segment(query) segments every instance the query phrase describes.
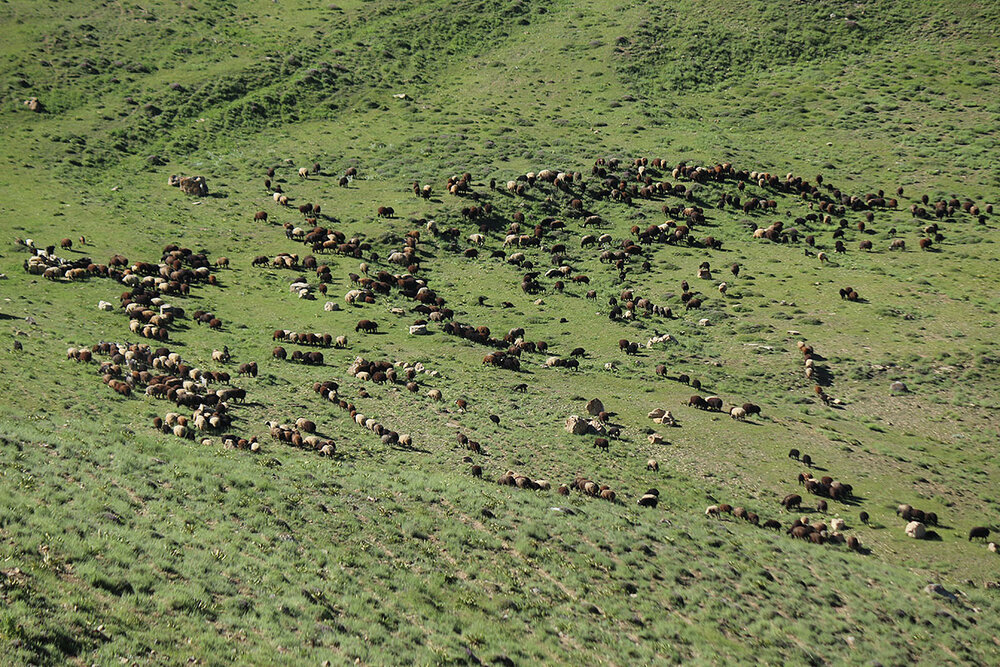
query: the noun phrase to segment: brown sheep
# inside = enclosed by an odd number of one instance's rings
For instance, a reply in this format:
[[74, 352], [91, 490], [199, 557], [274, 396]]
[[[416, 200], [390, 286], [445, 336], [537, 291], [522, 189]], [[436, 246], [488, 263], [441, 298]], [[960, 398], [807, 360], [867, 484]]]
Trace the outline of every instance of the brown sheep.
[[797, 494], [790, 494], [783, 498], [780, 504], [782, 504], [787, 510], [791, 510], [793, 508], [799, 508], [801, 504], [802, 500], [801, 496]]

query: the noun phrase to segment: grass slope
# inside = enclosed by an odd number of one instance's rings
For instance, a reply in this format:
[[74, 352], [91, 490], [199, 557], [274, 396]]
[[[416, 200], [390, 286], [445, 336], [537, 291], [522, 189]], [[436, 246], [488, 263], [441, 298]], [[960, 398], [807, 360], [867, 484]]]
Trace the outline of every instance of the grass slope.
[[[966, 538], [971, 525], [997, 525], [996, 460], [997, 217], [958, 212], [944, 220], [936, 253], [916, 250], [926, 224], [907, 211], [923, 195], [998, 204], [993, 130], [999, 120], [997, 8], [973, 2], [672, 3], [374, 2], [52, 3], [10, 1], [0, 9], [0, 163], [2, 324], [9, 337], [0, 347], [0, 650], [11, 664], [310, 662], [414, 663], [635, 662], [998, 662], [997, 557]], [[229, 257], [233, 267], [174, 303], [220, 316], [221, 332], [180, 319], [166, 344], [197, 367], [236, 373], [236, 363], [258, 361], [261, 375], [231, 381], [249, 391], [232, 430], [262, 439], [257, 455], [162, 435], [150, 423], [174, 406], [141, 395], [123, 399], [102, 384], [98, 367], [65, 360], [66, 347], [135, 339], [123, 313], [96, 310], [126, 289], [104, 278], [56, 283], [24, 272], [19, 236], [47, 245], [85, 235], [89, 243], [58, 254], [157, 262], [166, 242]], [[863, 213], [846, 211], [845, 254], [832, 253], [836, 224], [792, 222], [815, 211], [810, 201], [753, 185], [707, 183], [695, 195], [707, 218], [694, 234], [723, 239], [723, 249], [647, 245], [648, 271], [631, 261], [624, 277], [585, 248], [567, 195], [545, 185], [514, 198], [501, 185], [525, 172], [554, 167], [584, 172], [586, 208], [601, 215], [615, 242], [665, 218], [660, 206], [691, 203], [677, 197], [619, 203], [593, 197], [600, 183], [589, 171], [598, 156], [647, 157], [823, 177], [850, 195], [904, 187], [898, 210], [879, 210], [862, 234]], [[359, 260], [324, 253], [337, 312], [289, 295], [288, 282], [316, 274], [250, 266], [255, 256], [310, 250], [282, 234], [282, 223], [304, 225], [297, 204], [322, 203], [325, 225], [367, 239], [384, 259], [422, 219], [461, 229], [456, 243], [421, 231], [420, 274], [464, 323], [489, 326], [495, 337], [518, 325], [560, 357], [585, 347], [579, 371], [543, 367], [545, 355], [524, 355], [520, 374], [481, 365], [488, 348], [446, 334], [434, 323], [427, 337], [408, 336], [414, 303], [395, 292], [363, 307], [342, 303]], [[809, 452], [825, 474], [854, 484], [857, 503], [829, 503], [866, 550], [807, 544], [739, 522], [706, 520], [705, 505], [727, 501], [789, 524], [777, 500], [795, 490], [800, 465], [784, 456], [791, 446]], [[590, 282], [528, 296], [519, 288], [523, 271], [494, 257], [516, 211], [531, 228], [548, 215], [568, 222], [543, 242], [567, 244], [567, 262]], [[325, 349], [322, 369], [271, 360], [274, 328], [347, 334], [348, 349]], [[702, 381], [702, 393], [763, 405], [763, 416], [745, 424], [685, 407], [692, 388], [654, 374], [659, 363]], [[606, 454], [563, 430], [564, 419], [598, 395], [625, 431]], [[508, 468], [559, 484], [583, 474], [614, 488], [619, 503], [497, 486], [492, 481]], [[356, 356], [424, 363], [417, 393], [350, 378], [346, 369]], [[332, 460], [270, 440], [263, 422], [306, 416], [338, 446]], [[477, 226], [459, 213], [471, 200], [446, 194], [444, 178], [469, 170], [479, 199], [494, 206], [479, 258], [462, 256]], [[311, 390], [327, 378], [361, 411], [414, 438], [412, 448], [388, 446]], [[832, 262], [804, 256], [803, 245], [752, 240], [746, 222], [766, 226], [778, 218], [811, 234]], [[608, 299], [629, 286], [678, 318], [610, 322]], [[910, 541], [893, 510], [903, 501], [941, 516], [940, 541]], [[831, 407], [817, 401], [794, 343], [801, 338], [816, 346]], [[169, 173], [204, 174], [213, 194], [194, 200], [165, 185]], [[775, 198], [775, 213], [715, 207], [723, 194]], [[483, 443], [484, 481], [471, 478], [456, 431]], [[672, 409], [681, 428], [660, 429], [670, 444], [649, 445], [649, 410]], [[670, 332], [678, 342], [624, 357], [616, 343]], [[262, 181], [271, 165], [294, 207], [278, 208]], [[707, 296], [702, 311], [683, 311], [681, 280]], [[954, 602], [922, 591], [930, 581], [960, 592]], [[553, 264], [547, 252], [531, 247], [524, 254], [543, 272]], [[354, 334], [360, 318], [377, 319], [384, 334]], [[656, 510], [634, 504], [650, 486], [661, 492]], [[323, 173], [301, 181], [295, 170], [316, 160]], [[414, 179], [435, 188], [429, 201], [411, 195]], [[236, 362], [222, 367], [210, 355], [227, 344]], [[711, 261], [715, 280], [696, 280], [701, 262]], [[839, 299], [845, 284], [858, 289], [862, 303]], [[352, 165], [360, 171], [347, 189], [336, 181]], [[33, 115], [22, 103], [35, 95], [47, 112]], [[890, 238], [904, 238], [907, 252], [888, 252]], [[271, 225], [252, 221], [256, 210], [269, 211]], [[397, 217], [375, 219], [385, 204]], [[895, 379], [911, 391], [890, 394]]]

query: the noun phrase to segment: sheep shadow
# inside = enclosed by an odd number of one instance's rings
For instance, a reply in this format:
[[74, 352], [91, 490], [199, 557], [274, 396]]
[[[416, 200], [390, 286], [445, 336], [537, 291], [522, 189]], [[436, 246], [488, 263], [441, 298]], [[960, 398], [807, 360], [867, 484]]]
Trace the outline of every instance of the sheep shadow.
[[[399, 443], [394, 443], [396, 444], [391, 445], [390, 448], [398, 451], [419, 453], [426, 454], [430, 454], [433, 453], [429, 450], [411, 445], [412, 446], [406, 446]], [[484, 452], [482, 455], [486, 455]]]
[[832, 386], [833, 382], [833, 375], [827, 368], [819, 366], [813, 366], [813, 379], [817, 385], [824, 387]]

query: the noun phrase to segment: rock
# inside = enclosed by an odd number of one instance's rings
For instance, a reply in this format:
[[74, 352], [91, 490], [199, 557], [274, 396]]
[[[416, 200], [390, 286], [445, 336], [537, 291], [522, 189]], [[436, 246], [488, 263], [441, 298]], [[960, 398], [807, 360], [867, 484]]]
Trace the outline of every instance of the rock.
[[329, 301], [324, 304], [324, 311], [330, 312], [339, 311], [341, 307], [337, 303]]
[[709, 326], [709, 321], [707, 318], [703, 318], [698, 321], [698, 326]]
[[566, 431], [574, 435], [585, 435], [589, 431], [590, 426], [587, 421], [576, 415], [572, 415], [567, 420], [565, 426]]
[[32, 97], [24, 101], [24, 105], [31, 111], [37, 113], [41, 113], [45, 111], [44, 105], [35, 97]]
[[897, 393], [908, 393], [908, 387], [901, 381], [894, 381], [890, 386], [890, 391]]
[[595, 398], [586, 403], [586, 409], [589, 415], [595, 416], [604, 411], [604, 406], [600, 399]]
[[613, 362], [608, 362], [604, 365], [604, 369], [609, 371], [613, 371], [617, 369], [619, 365], [618, 362], [612, 361]]
[[666, 414], [666, 410], [661, 408], [657, 408], [647, 414], [647, 417], [654, 420], [658, 419], [662, 417]]
[[831, 524], [830, 526], [832, 531], [838, 532], [843, 530], [846, 524], [844, 520], [839, 518], [835, 518], [831, 520]]
[[180, 183], [181, 176], [175, 174], [171, 174], [168, 178], [168, 185], [174, 187], [178, 187]]
[[949, 591], [939, 584], [930, 584], [924, 588], [924, 591], [930, 594], [935, 594], [954, 602], [957, 601], [957, 597], [954, 593]]
[[653, 433], [647, 437], [648, 442], [652, 445], [663, 444], [664, 440], [662, 435], [658, 433]]
[[590, 432], [595, 435], [602, 436], [607, 435], [607, 429], [605, 425], [597, 419], [591, 420], [588, 424]]
[[998, 546], [995, 542], [990, 542], [988, 545], [988, 550], [993, 553], [997, 553], [998, 551]]
[[544, 305], [544, 301], [540, 298], [533, 302], [536, 306]]
[[427, 335], [429, 332], [425, 324], [421, 324], [417, 325], [413, 325], [409, 327], [409, 335]]
[[114, 305], [109, 302], [103, 301], [99, 301], [98, 309], [102, 311], [114, 311]]
[[166, 164], [166, 160], [160, 156], [154, 154], [146, 157], [146, 162], [151, 165], [156, 166], [162, 166]]
[[910, 521], [905, 528], [905, 531], [907, 535], [914, 539], [923, 539], [926, 534], [926, 526], [922, 523], [918, 521]]

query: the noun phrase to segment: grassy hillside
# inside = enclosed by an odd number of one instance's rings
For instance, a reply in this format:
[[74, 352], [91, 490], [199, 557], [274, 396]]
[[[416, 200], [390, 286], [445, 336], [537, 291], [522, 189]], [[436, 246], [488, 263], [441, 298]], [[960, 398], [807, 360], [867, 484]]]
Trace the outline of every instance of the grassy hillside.
[[[0, 396], [0, 654], [8, 664], [203, 663], [514, 664], [586, 660], [604, 663], [996, 663], [1000, 656], [1000, 560], [968, 531], [998, 525], [995, 331], [1000, 302], [996, 272], [999, 205], [994, 129], [1000, 121], [1000, 9], [977, 2], [652, 3], [388, 2], [39, 3], [11, 0], [0, 6], [0, 228]], [[232, 405], [233, 426], [185, 439], [154, 429], [153, 418], [191, 410], [145, 395], [141, 382], [127, 398], [102, 383], [101, 354], [89, 364], [67, 359], [66, 350], [105, 342], [153, 344], [132, 331], [118, 298], [130, 288], [107, 277], [51, 280], [25, 271], [26, 238], [68, 260], [159, 262], [167, 243], [208, 255], [214, 282], [163, 298], [184, 310], [162, 344], [195, 368], [229, 373], [248, 400]], [[517, 326], [549, 352], [521, 354], [519, 372], [482, 364], [493, 348], [449, 334], [433, 321], [426, 336], [409, 335], [417, 303], [396, 288], [363, 306], [345, 302], [353, 273], [408, 270], [386, 260], [418, 228], [417, 273], [463, 324], [488, 327], [496, 339]], [[634, 158], [648, 158], [650, 180], [684, 186], [684, 193], [613, 200], [592, 168], [599, 158], [622, 160], [607, 172], [635, 181]], [[308, 202], [323, 207], [315, 223], [370, 244], [360, 258], [318, 251], [285, 234], [284, 224], [311, 229], [298, 207]], [[690, 224], [683, 207], [704, 209], [687, 242], [645, 244], [620, 270], [599, 257], [653, 224]], [[814, 196], [744, 177], [697, 183], [671, 172], [680, 163], [795, 175], [819, 187]], [[812, 456], [815, 474], [852, 484], [855, 496], [822, 512], [795, 479], [806, 466], [786, 455], [792, 447]], [[597, 396], [623, 434], [604, 452], [563, 426]], [[357, 357], [425, 366], [415, 389], [357, 379], [347, 369]], [[784, 531], [798, 517], [842, 519], [862, 549], [792, 539]], [[304, 418], [337, 447], [330, 458], [273, 439], [265, 422]], [[337, 381], [338, 397], [413, 443], [386, 443], [312, 388], [319, 381]], [[910, 540], [896, 511], [901, 502], [938, 515], [937, 540]], [[883, 190], [898, 206], [822, 214], [835, 189], [859, 197]], [[763, 408], [745, 423], [687, 406], [692, 393]], [[674, 313], [611, 320], [608, 313], [625, 288]], [[316, 348], [271, 340], [275, 329], [347, 335], [347, 348]], [[540, 181], [516, 196], [505, 183], [541, 169], [581, 172], [565, 191]], [[271, 259], [286, 251], [330, 267], [325, 297], [316, 270], [274, 268]], [[704, 511], [720, 502], [781, 522], [780, 532]], [[611, 487], [616, 501], [554, 491], [580, 476]], [[552, 218], [538, 247], [504, 247], [516, 213], [525, 234]], [[166, 184], [171, 174], [206, 176], [210, 195], [191, 197]], [[507, 469], [552, 483], [551, 490], [527, 490], [495, 483]], [[321, 351], [322, 367], [273, 359], [276, 344], [291, 352]], [[675, 339], [626, 356], [618, 344], [668, 333]], [[777, 221], [800, 235], [781, 243], [752, 236]], [[724, 196], [773, 200], [773, 210], [719, 204]], [[223, 446], [223, 432], [260, 440], [257, 452]], [[798, 340], [815, 347], [815, 375], [807, 379]], [[446, 178], [471, 173], [469, 192], [449, 195]], [[670, 409], [680, 426], [661, 426], [646, 416], [654, 408]], [[578, 369], [544, 365], [582, 346]], [[787, 512], [778, 502], [789, 493], [803, 494], [802, 510]], [[198, 309], [222, 320], [218, 331], [193, 321]], [[288, 284], [308, 281], [316, 299], [298, 299]], [[527, 270], [539, 271], [537, 294], [520, 288]], [[705, 302], [686, 311], [682, 280]], [[604, 222], [587, 229], [572, 200]], [[650, 487], [660, 492], [657, 508], [636, 505]], [[361, 318], [380, 323], [377, 335], [354, 331]], [[487, 204], [492, 212], [472, 221], [461, 210]], [[568, 265], [562, 291], [545, 272]], [[238, 377], [240, 363], [258, 363], [257, 377]], [[482, 445], [478, 454], [458, 444], [460, 432]], [[412, 182], [432, 185], [430, 198], [414, 197]], [[581, 245], [586, 234], [612, 236], [604, 245]], [[960, 204], [935, 218], [934, 201]], [[291, 200], [287, 208], [273, 201], [275, 185]], [[955, 597], [925, 592], [935, 582]], [[518, 251], [533, 267], [506, 261]], [[233, 361], [212, 361], [225, 345]]]

